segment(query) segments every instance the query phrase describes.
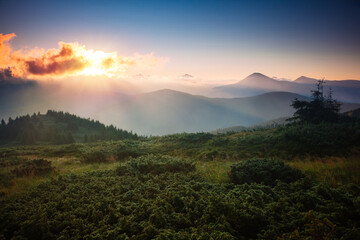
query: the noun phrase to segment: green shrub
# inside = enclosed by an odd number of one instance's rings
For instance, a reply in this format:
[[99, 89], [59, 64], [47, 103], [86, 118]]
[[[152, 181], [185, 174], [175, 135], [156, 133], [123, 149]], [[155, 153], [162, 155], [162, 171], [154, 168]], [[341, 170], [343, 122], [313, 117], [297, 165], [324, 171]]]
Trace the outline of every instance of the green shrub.
[[291, 168], [280, 161], [268, 160], [256, 159], [254, 160], [248, 160], [235, 164], [231, 166], [231, 170], [229, 174], [231, 181], [236, 184], [253, 183], [260, 183], [265, 185], [274, 186], [277, 180], [288, 183], [295, 181], [303, 177], [303, 174], [299, 170]]
[[136, 151], [125, 147], [122, 147], [118, 149], [115, 155], [117, 161], [123, 161], [129, 159], [130, 157], [133, 158], [139, 157], [142, 154]]
[[104, 163], [109, 161], [108, 155], [105, 151], [99, 150], [93, 150], [93, 151], [85, 153], [82, 158], [82, 162], [85, 163]]
[[[194, 172], [166, 172], [162, 174], [130, 175], [119, 176], [109, 169], [108, 171], [95, 171], [79, 174], [64, 175], [50, 181], [45, 181], [36, 187], [29, 189], [29, 193], [15, 197], [0, 200], [0, 239], [181, 239], [277, 239], [282, 236], [286, 237], [297, 231], [301, 239], [312, 239], [314, 232], [327, 234], [331, 232], [330, 239], [340, 239], [344, 240], [357, 239], [360, 233], [359, 206], [360, 187], [354, 185], [338, 189], [317, 183], [308, 178], [304, 178], [292, 183], [279, 182], [274, 188], [259, 184], [212, 184], [205, 181]], [[336, 226], [335, 231], [330, 227]], [[323, 225], [328, 224], [330, 228]]]
[[43, 175], [50, 172], [55, 168], [51, 166], [51, 162], [43, 159], [35, 159], [33, 160], [27, 161], [22, 164], [11, 170], [11, 173], [18, 177], [29, 176], [36, 176]]

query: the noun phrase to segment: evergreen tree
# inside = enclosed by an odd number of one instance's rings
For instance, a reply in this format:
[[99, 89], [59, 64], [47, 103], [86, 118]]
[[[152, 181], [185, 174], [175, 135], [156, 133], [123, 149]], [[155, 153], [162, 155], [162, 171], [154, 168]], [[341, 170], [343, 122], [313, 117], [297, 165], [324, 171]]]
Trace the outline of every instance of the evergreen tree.
[[8, 125], [11, 125], [14, 121], [10, 116], [8, 120]]
[[5, 121], [4, 120], [3, 118], [1, 121], [0, 127], [5, 127], [6, 125]]
[[316, 85], [316, 90], [312, 90], [312, 101], [303, 101], [296, 98], [291, 105], [295, 110], [293, 117], [289, 119], [291, 121], [296, 120], [302, 122], [317, 124], [324, 122], [337, 122], [339, 118], [339, 113], [341, 104], [332, 98], [332, 89], [330, 89], [328, 96], [324, 97], [323, 85], [325, 81], [320, 79]]

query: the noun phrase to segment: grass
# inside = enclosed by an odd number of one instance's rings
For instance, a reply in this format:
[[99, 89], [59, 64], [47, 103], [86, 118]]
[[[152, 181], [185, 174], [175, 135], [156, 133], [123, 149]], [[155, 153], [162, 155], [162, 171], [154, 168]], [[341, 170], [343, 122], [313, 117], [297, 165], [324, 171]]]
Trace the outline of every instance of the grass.
[[[350, 157], [336, 157], [299, 159], [286, 163], [291, 166], [300, 170], [310, 177], [322, 182], [326, 182], [335, 187], [351, 183], [360, 185], [360, 156], [352, 156]], [[196, 165], [197, 171], [208, 181], [214, 183], [226, 183], [230, 181], [228, 173], [232, 164], [236, 163], [236, 161], [211, 161], [203, 162], [199, 161]]]
[[[326, 182], [333, 186], [339, 186], [350, 183], [360, 185], [360, 156], [352, 156], [350, 157], [334, 157], [297, 159], [292, 161], [288, 161], [287, 164], [302, 171], [307, 175], [319, 181]], [[110, 159], [111, 161], [104, 163], [92, 163], [86, 164], [82, 163], [80, 157], [68, 155], [60, 157], [40, 157], [52, 162], [52, 166], [56, 168], [53, 172], [42, 176], [26, 176], [13, 178], [11, 186], [0, 186], [0, 192], [5, 196], [10, 197], [16, 194], [21, 194], [25, 192], [30, 188], [38, 185], [42, 182], [55, 178], [61, 175], [74, 174], [78, 174], [91, 171], [115, 169], [118, 164], [114, 159]], [[216, 161], [196, 161], [196, 171], [208, 181], [214, 183], [226, 183], [230, 182], [228, 173], [232, 164], [238, 161], [224, 160], [218, 160]], [[39, 158], [38, 154], [26, 154], [18, 157], [25, 159], [30, 159]], [[7, 172], [5, 168], [0, 172]]]
[[196, 166], [196, 170], [208, 181], [214, 183], [226, 183], [230, 182], [230, 177], [229, 179], [228, 173], [230, 170], [230, 166], [236, 162], [232, 161], [208, 161], [206, 162], [197, 162]]
[[289, 163], [289, 165], [295, 168], [299, 169], [309, 176], [314, 178], [319, 181], [327, 182], [333, 186], [337, 186], [345, 184], [352, 183], [360, 185], [360, 156], [352, 156], [347, 158], [336, 157], [332, 157], [312, 159], [297, 160]]
[[[263, 158], [284, 160], [291, 166], [299, 169], [316, 180], [326, 182], [334, 186], [350, 183], [360, 184], [360, 151], [354, 139], [350, 139], [348, 148], [337, 153], [337, 142], [321, 145], [314, 147], [306, 143], [315, 137], [310, 134], [316, 128], [312, 126], [292, 126], [288, 128], [283, 128], [242, 132], [229, 135], [210, 135], [202, 133], [196, 134], [180, 134], [136, 140], [103, 141], [60, 145], [48, 145], [4, 146], [0, 147], [0, 162], [20, 159], [24, 160], [43, 159], [50, 161], [55, 170], [44, 176], [34, 176], [16, 177], [11, 179], [12, 186], [9, 186], [8, 176], [12, 177], [10, 173], [12, 166], [5, 166], [0, 169], [0, 195], [11, 195], [17, 192], [22, 192], [29, 188], [49, 179], [68, 174], [77, 174], [92, 171], [114, 169], [117, 165], [116, 160], [125, 162], [128, 156], [139, 156], [146, 155], [151, 153], [182, 157], [188, 159], [193, 159], [196, 163], [196, 171], [208, 181], [214, 183], [226, 183], [230, 181], [228, 173], [232, 164], [244, 160], [254, 158]], [[98, 160], [98, 152], [103, 153], [106, 159], [105, 163], [94, 163], [84, 161], [84, 156], [94, 154], [93, 161]], [[323, 152], [327, 152], [329, 148], [334, 149], [328, 153], [333, 157], [321, 157]], [[345, 137], [340, 133], [342, 128], [336, 130], [333, 135]], [[300, 136], [304, 141], [293, 141]], [[332, 139], [332, 135], [323, 139]], [[322, 151], [316, 152], [317, 147]], [[119, 158], [122, 154], [126, 157]], [[354, 128], [357, 131], [357, 124]], [[331, 155], [335, 150], [336, 154]], [[327, 126], [326, 130], [332, 126]], [[353, 147], [355, 151], [350, 151]]]
[[[52, 166], [56, 168], [53, 172], [40, 176], [30, 176], [16, 177], [11, 180], [12, 182], [11, 186], [2, 186], [0, 183], [0, 194], [1, 194], [7, 197], [11, 197], [17, 194], [21, 194], [26, 193], [28, 189], [38, 185], [43, 182], [57, 177], [61, 175], [76, 174], [93, 171], [114, 169], [118, 164], [117, 162], [113, 161], [108, 162], [99, 164], [100, 163], [95, 163], [85, 164], [81, 163], [79, 158], [71, 156], [67, 156], [58, 158], [54, 157], [41, 157], [44, 159], [52, 162]], [[26, 155], [20, 156], [23, 160], [38, 158], [38, 156], [34, 155]], [[2, 172], [6, 172], [10, 169], [2, 169], [1, 173]]]

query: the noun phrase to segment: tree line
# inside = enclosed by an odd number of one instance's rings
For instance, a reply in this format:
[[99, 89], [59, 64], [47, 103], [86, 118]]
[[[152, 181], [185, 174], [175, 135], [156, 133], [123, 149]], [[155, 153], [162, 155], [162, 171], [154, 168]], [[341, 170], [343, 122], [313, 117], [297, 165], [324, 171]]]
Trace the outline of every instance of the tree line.
[[138, 139], [138, 135], [135, 133], [120, 129], [112, 125], [106, 126], [98, 121], [81, 118], [75, 115], [65, 112], [60, 111], [48, 110], [46, 114], [35, 113], [30, 116], [29, 114], [25, 116], [17, 117], [15, 119], [9, 118], [7, 124], [3, 118], [0, 124], [0, 142], [6, 143], [17, 142], [23, 144], [35, 144], [40, 142], [44, 142], [54, 144], [66, 144], [78, 142], [92, 142], [102, 140]]

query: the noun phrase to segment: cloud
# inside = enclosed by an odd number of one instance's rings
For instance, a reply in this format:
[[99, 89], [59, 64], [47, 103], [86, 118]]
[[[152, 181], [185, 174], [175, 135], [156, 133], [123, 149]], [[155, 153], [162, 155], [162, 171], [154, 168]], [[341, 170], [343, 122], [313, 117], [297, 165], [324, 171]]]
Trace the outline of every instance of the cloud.
[[164, 57], [156, 57], [154, 53], [152, 52], [153, 53], [145, 54], [135, 53], [133, 59], [138, 65], [147, 67], [160, 66], [168, 62], [169, 60], [168, 58]]
[[272, 77], [272, 78], [279, 81], [293, 81], [291, 79], [285, 78], [279, 78], [275, 76]]
[[194, 76], [186, 73], [186, 74], [180, 76], [181, 79], [190, 79], [194, 78]]
[[7, 68], [5, 69], [0, 69], [0, 81], [7, 81], [11, 79], [12, 77], [12, 73], [10, 69], [11, 68]]
[[14, 37], [17, 36], [13, 33], [12, 33], [4, 35], [0, 33], [0, 66], [4, 65], [9, 64], [10, 60], [10, 56], [11, 48], [8, 42], [9, 41]]
[[190, 74], [186, 73], [182, 75], [181, 74], [178, 78], [177, 76], [177, 81], [188, 84], [198, 84], [202, 81], [201, 80]]
[[44, 78], [59, 78], [71, 76], [86, 75], [96, 76], [99, 75], [105, 75], [109, 77], [116, 77], [125, 72], [128, 67], [138, 66], [143, 67], [143, 66], [152, 67], [156, 65], [162, 64], [168, 60], [166, 58], [156, 57], [154, 53], [146, 54], [135, 53], [132, 57], [120, 56], [115, 52], [106, 52], [89, 49], [78, 43], [71, 43], [59, 42], [59, 48], [46, 50], [37, 48], [25, 51], [25, 50], [12, 51], [9, 41], [17, 35], [13, 33], [5, 35], [0, 34], [0, 51], [1, 55], [0, 62], [0, 68], [11, 70], [13, 76], [25, 78], [39, 79]]
[[138, 79], [145, 79], [149, 76], [147, 76], [141, 73], [140, 73], [133, 75], [133, 78]]
[[42, 57], [36, 58], [27, 57], [16, 59], [18, 61], [23, 63], [27, 72], [32, 75], [64, 75], [64, 74], [77, 72], [83, 70], [89, 63], [82, 57], [74, 54], [73, 46], [69, 44], [60, 43], [60, 48], [59, 52], [53, 51], [47, 51]]

